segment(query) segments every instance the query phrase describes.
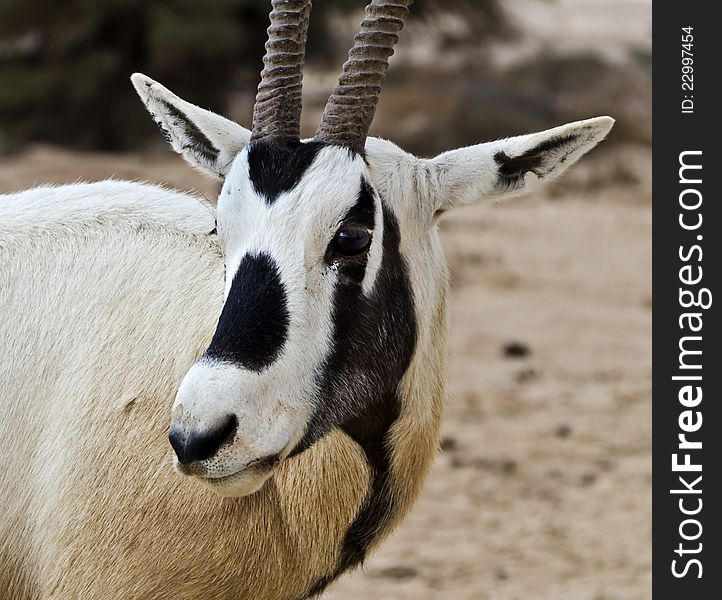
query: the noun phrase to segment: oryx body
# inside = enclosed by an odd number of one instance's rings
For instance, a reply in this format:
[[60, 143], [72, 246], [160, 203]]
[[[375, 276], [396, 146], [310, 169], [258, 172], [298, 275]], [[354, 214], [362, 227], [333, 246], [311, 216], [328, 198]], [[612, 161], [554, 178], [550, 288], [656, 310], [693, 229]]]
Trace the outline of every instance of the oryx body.
[[231, 598], [299, 600], [319, 592], [343, 571], [360, 563], [403, 516], [417, 497], [436, 451], [444, 394], [446, 268], [436, 228], [437, 217], [452, 206], [522, 192], [531, 173], [545, 180], [557, 175], [605, 137], [613, 121], [603, 116], [539, 133], [447, 152], [433, 159], [418, 159], [388, 142], [366, 137], [379, 84], [408, 3], [373, 2], [315, 139], [299, 141], [300, 74], [310, 2], [276, 1], [252, 131], [185, 102], [146, 76], [133, 76], [135, 88], [174, 148], [195, 166], [224, 180], [215, 212], [191, 196], [143, 184], [113, 181], [33, 190], [0, 198], [0, 338], [5, 358], [0, 365], [2, 467], [0, 478], [0, 598]]

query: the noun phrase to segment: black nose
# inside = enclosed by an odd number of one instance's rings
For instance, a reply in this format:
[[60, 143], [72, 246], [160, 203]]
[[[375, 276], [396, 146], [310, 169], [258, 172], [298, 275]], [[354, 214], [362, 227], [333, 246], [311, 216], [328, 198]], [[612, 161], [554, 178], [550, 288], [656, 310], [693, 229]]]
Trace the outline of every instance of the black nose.
[[237, 425], [237, 421], [235, 415], [228, 415], [225, 419], [221, 419], [212, 429], [197, 431], [198, 430], [185, 431], [180, 427], [172, 426], [169, 435], [169, 439], [172, 446], [180, 463], [185, 465], [210, 458], [217, 452], [221, 445], [233, 436]]

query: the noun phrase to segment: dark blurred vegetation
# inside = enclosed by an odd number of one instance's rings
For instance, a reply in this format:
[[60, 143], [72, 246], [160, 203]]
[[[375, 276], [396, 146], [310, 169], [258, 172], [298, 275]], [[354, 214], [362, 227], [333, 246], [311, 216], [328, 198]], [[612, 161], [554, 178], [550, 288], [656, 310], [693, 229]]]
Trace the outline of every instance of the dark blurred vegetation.
[[[461, 69], [451, 72], [419, 72], [409, 69], [397, 69], [392, 71], [381, 99], [384, 109], [374, 123], [378, 133], [394, 130], [394, 140], [417, 154], [429, 156], [450, 148], [537, 131], [570, 121], [611, 114], [617, 121], [609, 139], [610, 143], [627, 142], [649, 145], [651, 140], [651, 56], [641, 51], [633, 62], [625, 65], [611, 64], [593, 53], [561, 56], [542, 52], [528, 60], [501, 70]], [[423, 123], [422, 127], [404, 128], [404, 124]]]
[[[78, 148], [117, 150], [139, 147], [139, 139], [152, 131], [127, 79], [133, 71], [143, 71], [164, 83], [169, 88], [203, 106], [223, 113], [229, 90], [256, 88], [268, 21], [269, 1], [259, 0], [0, 0], [0, 149], [16, 149], [28, 142], [50, 142]], [[484, 44], [514, 34], [499, 0], [415, 0], [413, 18], [431, 17], [438, 10], [462, 13], [467, 25], [467, 39], [451, 38], [445, 41], [451, 46], [462, 43]], [[339, 15], [363, 9], [364, 0], [320, 0], [314, 4], [308, 47], [308, 62], [331, 65], [343, 56], [350, 40], [339, 41], [332, 28]]]

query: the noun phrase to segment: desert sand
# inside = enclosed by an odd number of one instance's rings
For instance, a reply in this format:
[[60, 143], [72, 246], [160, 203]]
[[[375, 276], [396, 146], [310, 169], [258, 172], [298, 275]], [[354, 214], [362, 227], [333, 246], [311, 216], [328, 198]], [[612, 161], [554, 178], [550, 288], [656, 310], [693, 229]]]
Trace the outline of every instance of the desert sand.
[[[474, 206], [446, 216], [440, 225], [452, 276], [448, 376], [448, 402], [441, 451], [424, 493], [410, 516], [361, 570], [341, 580], [324, 596], [328, 600], [442, 600], [633, 600], [651, 598], [651, 206], [647, 150], [631, 150], [624, 157], [601, 148], [574, 169], [560, 183], [507, 203]], [[157, 180], [181, 189], [198, 188], [212, 200], [215, 187], [169, 153], [149, 156], [80, 155], [37, 147], [17, 157], [0, 159], [0, 192], [19, 190], [37, 183], [103, 179], [109, 176]], [[635, 165], [636, 181], [612, 177], [621, 162]]]

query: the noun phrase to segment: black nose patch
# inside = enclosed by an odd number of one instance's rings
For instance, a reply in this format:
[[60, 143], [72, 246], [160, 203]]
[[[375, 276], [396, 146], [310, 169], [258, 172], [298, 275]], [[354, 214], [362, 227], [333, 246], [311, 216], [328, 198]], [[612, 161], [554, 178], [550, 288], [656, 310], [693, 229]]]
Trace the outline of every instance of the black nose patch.
[[286, 293], [275, 261], [266, 253], [244, 256], [233, 279], [229, 294], [220, 316], [216, 331], [205, 356], [230, 362], [255, 371], [260, 371], [272, 364], [277, 358], [282, 350], [288, 335], [289, 317]]
[[213, 428], [198, 432], [185, 432], [180, 428], [172, 427], [169, 433], [169, 440], [180, 463], [186, 465], [198, 461], [205, 460], [214, 456], [222, 444], [234, 436], [238, 422], [234, 415], [228, 415], [218, 423]]

